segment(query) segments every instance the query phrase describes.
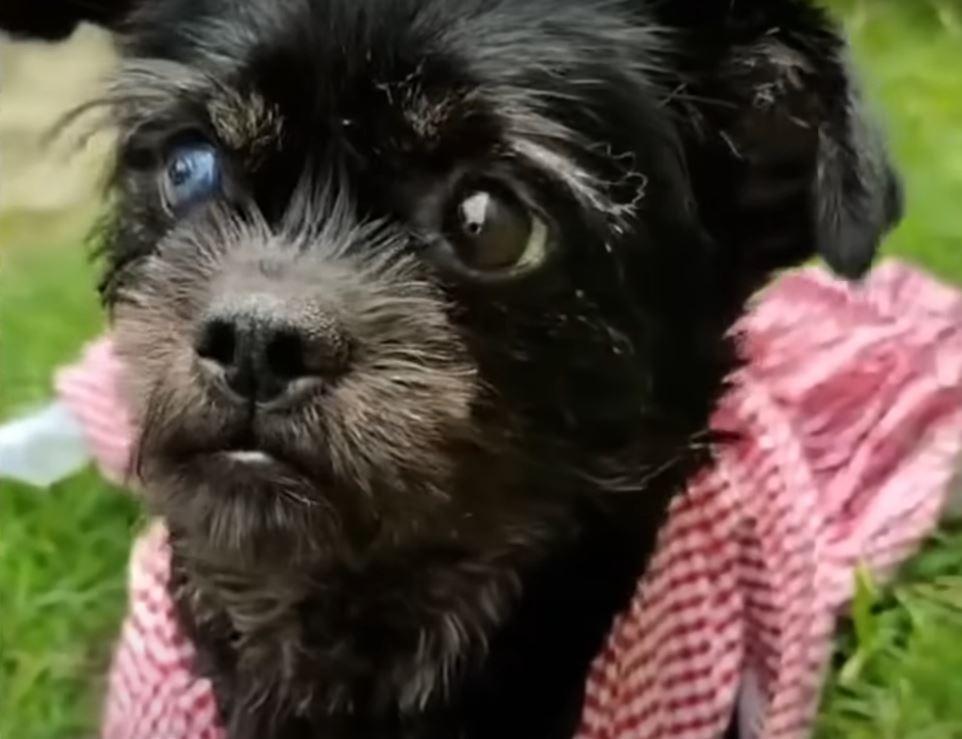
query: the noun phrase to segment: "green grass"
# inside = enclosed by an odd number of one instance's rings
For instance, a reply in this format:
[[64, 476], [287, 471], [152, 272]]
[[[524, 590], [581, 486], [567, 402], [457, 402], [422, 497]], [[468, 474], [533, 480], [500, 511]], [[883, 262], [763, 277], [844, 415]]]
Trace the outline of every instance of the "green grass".
[[[3, 482], [0, 494], [0, 736], [4, 739], [73, 739], [89, 735], [112, 636], [123, 608], [125, 561], [138, 512], [128, 496], [109, 487], [92, 472], [87, 472], [44, 492]], [[0, 399], [0, 418], [49, 399], [52, 368], [72, 359], [85, 338], [97, 334], [101, 316], [91, 287], [90, 267], [74, 240], [61, 247], [41, 243], [35, 231], [9, 218], [0, 223], [3, 288], [0, 298], [0, 375], [4, 391]], [[44, 223], [44, 234], [56, 238], [61, 230], [76, 232], [76, 218], [63, 223]]]
[[[0, 494], [0, 739], [73, 739], [91, 734], [105, 660], [123, 605], [124, 569], [129, 543], [140, 516], [132, 501], [88, 471], [44, 493], [5, 483]], [[821, 739], [962, 739], [962, 531], [945, 531], [890, 586], [881, 590], [864, 579], [850, 620], [842, 626], [835, 663], [818, 729]], [[899, 160], [907, 174], [909, 217], [891, 239], [885, 251], [915, 260], [948, 280], [962, 284], [962, 3], [915, 0], [838, 0], [855, 37], [858, 57], [867, 63], [868, 88], [884, 109]], [[0, 219], [0, 419], [48, 399], [53, 368], [74, 357], [84, 340], [97, 334], [102, 322], [91, 286], [94, 276], [77, 239], [84, 218], [7, 214]]]
[[907, 257], [949, 279], [962, 282], [962, 98], [962, 3], [957, 0], [838, 0], [829, 4], [841, 7], [855, 43], [857, 58], [865, 63], [865, 85], [873, 100], [880, 103], [892, 142], [905, 176], [908, 198], [908, 216], [889, 242], [885, 251]]
[[939, 533], [923, 553], [905, 568], [897, 582], [881, 592], [864, 573], [860, 581], [849, 622], [838, 638], [836, 668], [826, 689], [826, 700], [820, 720], [818, 736], [827, 739], [962, 739], [962, 619], [962, 528]]
[[[940, 533], [888, 588], [880, 590], [863, 578], [850, 618], [842, 627], [836, 651], [835, 668], [828, 685], [817, 733], [818, 739], [962, 739], [962, 532], [961, 528]], [[854, 38], [858, 58], [867, 64], [867, 87], [884, 110], [894, 148], [907, 180], [908, 216], [886, 245], [885, 252], [917, 262], [949, 281], [962, 285], [962, 3], [936, 0], [851, 0], [832, 4], [842, 8]]]

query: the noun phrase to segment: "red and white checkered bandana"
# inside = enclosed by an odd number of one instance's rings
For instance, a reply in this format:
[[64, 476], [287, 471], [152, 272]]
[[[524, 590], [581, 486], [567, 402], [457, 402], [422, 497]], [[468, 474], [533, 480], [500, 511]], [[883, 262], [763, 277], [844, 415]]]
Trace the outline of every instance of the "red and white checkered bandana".
[[[814, 721], [837, 614], [852, 592], [855, 568], [862, 562], [883, 576], [910, 554], [936, 524], [962, 443], [962, 295], [903, 265], [888, 262], [860, 286], [851, 286], [812, 268], [787, 275], [764, 294], [738, 328], [748, 360], [713, 418], [715, 428], [738, 432], [738, 441], [718, 449], [716, 464], [693, 481], [672, 506], [653, 559], [628, 610], [616, 622], [588, 677], [580, 739], [718, 739], [737, 709], [745, 738], [788, 739], [807, 736]], [[130, 563], [130, 606], [116, 649], [105, 705], [102, 739], [219, 739], [223, 737], [209, 683], [191, 674], [193, 648], [178, 626], [168, 594], [169, 552], [162, 523], [157, 522], [138, 539]], [[81, 363], [60, 373], [57, 390], [90, 430], [90, 442], [106, 472], [116, 479], [126, 463], [131, 435], [113, 390], [119, 368], [107, 341], [92, 346]]]

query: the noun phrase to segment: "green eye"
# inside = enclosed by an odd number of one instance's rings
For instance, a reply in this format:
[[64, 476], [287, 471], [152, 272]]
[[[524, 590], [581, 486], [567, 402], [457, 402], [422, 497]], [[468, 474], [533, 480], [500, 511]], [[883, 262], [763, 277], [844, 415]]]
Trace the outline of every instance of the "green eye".
[[548, 227], [516, 198], [498, 189], [471, 189], [458, 198], [448, 218], [447, 232], [449, 240], [459, 260], [470, 269], [487, 272], [511, 270], [536, 266], [544, 260], [547, 251]]

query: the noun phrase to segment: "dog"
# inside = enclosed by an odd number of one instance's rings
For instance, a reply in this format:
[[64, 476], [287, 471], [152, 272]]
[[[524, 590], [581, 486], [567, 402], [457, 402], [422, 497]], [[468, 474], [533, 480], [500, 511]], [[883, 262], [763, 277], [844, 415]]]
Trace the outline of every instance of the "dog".
[[841, 274], [856, 278], [868, 268], [881, 238], [900, 218], [903, 197], [883, 136], [863, 101], [843, 37], [824, 12], [806, 0], [137, 0], [75, 8], [116, 31], [123, 65], [104, 98], [91, 102], [120, 133], [110, 189], [114, 206], [102, 232], [103, 296], [128, 374], [125, 391], [141, 432], [135, 466], [148, 506], [171, 530], [174, 601], [198, 652], [196, 672], [211, 679], [231, 739], [571, 739], [578, 729], [586, 674], [616, 615], [629, 603], [673, 495], [712, 457], [708, 418], [739, 358], [731, 326], [772, 273], [819, 254]]

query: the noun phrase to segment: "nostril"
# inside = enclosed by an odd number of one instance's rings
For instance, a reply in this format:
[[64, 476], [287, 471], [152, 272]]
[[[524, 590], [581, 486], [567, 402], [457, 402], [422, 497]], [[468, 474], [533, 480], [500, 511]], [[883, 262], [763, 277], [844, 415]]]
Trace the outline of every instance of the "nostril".
[[282, 330], [274, 334], [268, 342], [265, 348], [265, 358], [268, 369], [279, 379], [292, 380], [310, 374], [304, 362], [305, 350], [303, 342], [299, 334], [293, 331]]
[[223, 366], [230, 366], [234, 362], [236, 351], [236, 332], [232, 322], [220, 319], [206, 321], [200, 332], [195, 348], [196, 353], [202, 358], [215, 362]]
[[314, 325], [309, 331], [290, 327], [274, 329], [263, 347], [263, 366], [275, 379], [288, 382], [304, 378], [315, 378], [330, 381], [342, 375], [350, 361], [350, 343], [340, 331], [321, 329]]

